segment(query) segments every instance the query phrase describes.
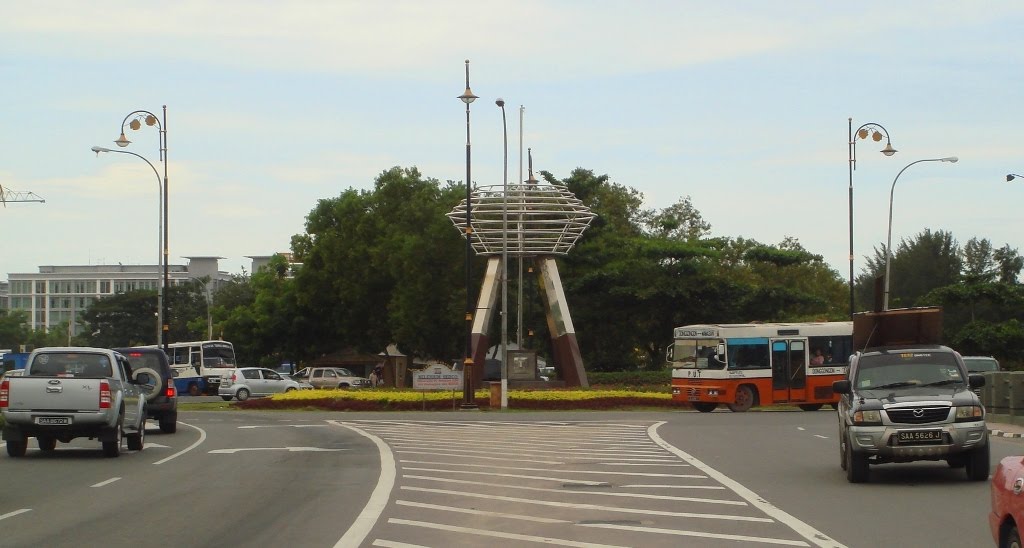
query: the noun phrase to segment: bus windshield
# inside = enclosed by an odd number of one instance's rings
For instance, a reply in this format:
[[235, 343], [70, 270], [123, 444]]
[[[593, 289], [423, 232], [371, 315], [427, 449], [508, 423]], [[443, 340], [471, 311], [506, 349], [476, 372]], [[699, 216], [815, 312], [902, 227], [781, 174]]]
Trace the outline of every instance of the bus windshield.
[[723, 368], [725, 364], [718, 359], [717, 355], [719, 346], [723, 341], [719, 339], [684, 339], [675, 341], [672, 355], [673, 359], [672, 366], [676, 368], [719, 369]]
[[235, 359], [232, 345], [227, 343], [208, 342], [203, 344], [203, 366], [207, 368], [236, 368]]

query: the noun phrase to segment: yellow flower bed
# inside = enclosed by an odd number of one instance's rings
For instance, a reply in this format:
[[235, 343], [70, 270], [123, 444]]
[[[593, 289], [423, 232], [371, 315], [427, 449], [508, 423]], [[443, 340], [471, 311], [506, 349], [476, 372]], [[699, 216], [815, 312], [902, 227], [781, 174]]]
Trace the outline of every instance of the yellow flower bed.
[[[363, 401], [383, 402], [387, 401], [396, 402], [443, 401], [451, 400], [453, 396], [451, 391], [419, 391], [408, 389], [385, 389], [372, 388], [349, 390], [309, 390], [295, 391], [272, 395], [274, 401], [294, 401], [332, 399], [343, 399]], [[604, 399], [618, 399], [671, 400], [671, 394], [633, 390], [589, 390], [585, 389], [571, 390], [514, 390], [509, 390], [508, 399], [522, 401], [582, 401]], [[490, 390], [482, 389], [475, 392], [475, 399], [490, 399]], [[457, 390], [454, 394], [456, 399], [461, 398], [462, 392]]]

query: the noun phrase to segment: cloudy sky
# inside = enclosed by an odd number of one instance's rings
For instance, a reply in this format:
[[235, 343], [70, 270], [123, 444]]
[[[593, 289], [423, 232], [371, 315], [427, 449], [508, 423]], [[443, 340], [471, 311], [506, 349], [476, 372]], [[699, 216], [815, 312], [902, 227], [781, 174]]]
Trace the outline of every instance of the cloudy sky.
[[[848, 274], [848, 129], [873, 121], [885, 126], [898, 153], [888, 158], [878, 153], [884, 142], [859, 141], [854, 179], [856, 269], [886, 238], [890, 188], [899, 170], [916, 160], [957, 155], [959, 163], [921, 162], [900, 175], [894, 201], [893, 241], [930, 229], [950, 230], [962, 244], [974, 236], [1024, 249], [1024, 180], [1006, 183], [1006, 173], [1024, 173], [1022, 97], [1024, 90], [1024, 3], [1010, 1], [786, 2], [740, 1], [423, 1], [330, 2], [240, 1], [114, 2], [5, 2], [0, 30], [0, 186], [41, 195], [46, 203], [10, 203], [0, 210], [0, 280], [8, 273], [36, 272], [41, 264], [155, 264], [158, 256], [158, 179], [143, 161], [125, 154], [93, 154], [92, 145], [114, 148], [122, 120], [132, 110], [167, 111], [171, 263], [184, 264], [184, 256], [222, 256], [221, 269], [238, 274], [251, 265], [246, 256], [286, 251], [316, 202], [350, 188], [369, 189], [377, 175], [392, 166], [417, 167], [426, 177], [461, 181], [465, 176], [464, 59], [471, 59], [471, 89], [481, 98], [472, 105], [473, 179], [479, 185], [502, 183], [502, 124], [495, 98], [504, 97], [509, 120], [510, 180], [519, 177], [519, 134], [534, 153], [535, 167], [561, 178], [580, 166], [644, 193], [646, 207], [663, 208], [688, 195], [712, 227], [713, 236], [747, 237], [772, 244], [791, 236], [832, 265], [844, 280]], [[157, 129], [142, 126], [127, 149], [151, 160], [161, 172]]]

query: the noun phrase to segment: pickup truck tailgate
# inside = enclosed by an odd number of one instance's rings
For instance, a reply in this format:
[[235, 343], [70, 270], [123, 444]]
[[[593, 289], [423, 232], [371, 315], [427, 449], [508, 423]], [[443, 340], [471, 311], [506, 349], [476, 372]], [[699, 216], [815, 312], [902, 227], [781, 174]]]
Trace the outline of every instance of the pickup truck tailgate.
[[91, 378], [57, 377], [13, 377], [9, 378], [9, 411], [36, 411], [99, 411], [100, 387], [101, 379]]

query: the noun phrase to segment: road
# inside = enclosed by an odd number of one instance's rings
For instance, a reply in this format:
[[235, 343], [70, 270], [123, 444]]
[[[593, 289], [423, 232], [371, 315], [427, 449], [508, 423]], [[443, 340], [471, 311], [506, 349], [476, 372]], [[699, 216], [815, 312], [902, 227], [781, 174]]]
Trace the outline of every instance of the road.
[[[178, 434], [164, 435], [151, 422], [143, 452], [124, 452], [119, 459], [103, 459], [98, 442], [79, 440], [46, 454], [32, 447], [22, 460], [0, 455], [0, 546], [136, 546], [142, 541], [191, 546], [240, 546], [247, 545], [433, 547], [462, 546], [852, 546], [992, 546], [987, 527], [988, 482], [966, 482], [964, 472], [938, 463], [873, 466], [870, 484], [850, 485], [839, 468], [835, 412], [731, 412], [371, 413], [181, 411]], [[992, 438], [994, 462], [1006, 455], [1024, 453], [1022, 439]]]

